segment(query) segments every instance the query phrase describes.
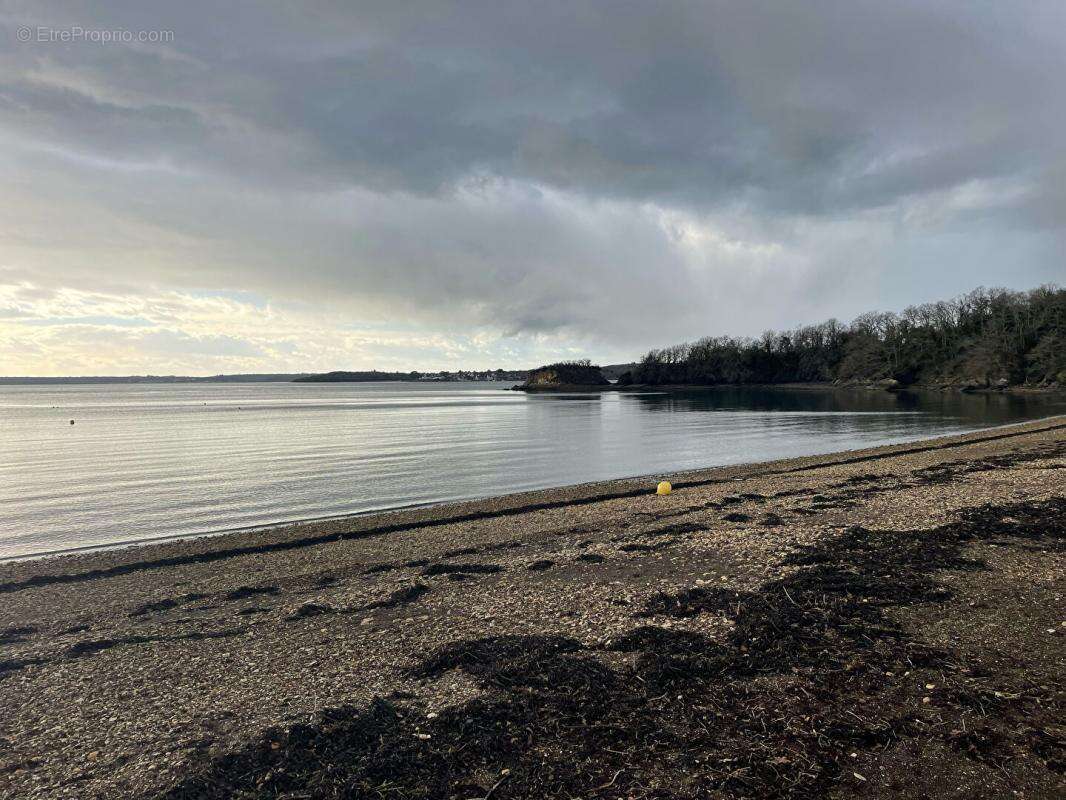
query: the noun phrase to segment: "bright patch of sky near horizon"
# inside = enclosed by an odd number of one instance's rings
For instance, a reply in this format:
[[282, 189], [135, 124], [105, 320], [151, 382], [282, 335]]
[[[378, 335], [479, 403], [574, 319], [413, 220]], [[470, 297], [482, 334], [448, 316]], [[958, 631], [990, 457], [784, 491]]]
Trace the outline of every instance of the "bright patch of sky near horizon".
[[[560, 357], [588, 356], [605, 363], [630, 360], [649, 348], [709, 334], [745, 334], [944, 298], [984, 284], [1021, 288], [1066, 280], [1066, 95], [1066, 5], [1056, 1], [997, 4], [905, 2], [724, 3], [320, 3], [310, 13], [281, 3], [71, 3], [46, 1], [0, 4], [0, 374], [57, 375], [523, 367]], [[167, 31], [168, 43], [49, 40], [77, 26], [87, 31]]]

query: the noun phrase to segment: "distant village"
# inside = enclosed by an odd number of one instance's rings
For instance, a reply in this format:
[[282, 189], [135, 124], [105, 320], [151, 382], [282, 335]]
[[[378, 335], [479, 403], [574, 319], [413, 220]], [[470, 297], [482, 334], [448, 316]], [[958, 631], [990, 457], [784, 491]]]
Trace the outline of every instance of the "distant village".
[[446, 382], [465, 381], [513, 382], [526, 380], [529, 370], [497, 370], [469, 370], [426, 372], [411, 371], [407, 372], [357, 371], [335, 371], [326, 373], [294, 377], [293, 382], [367, 382], [390, 381]]
[[528, 375], [528, 370], [514, 370], [510, 371], [499, 369], [482, 371], [471, 371], [461, 370], [454, 372], [445, 371], [434, 373], [420, 373], [417, 380], [426, 381], [524, 381]]

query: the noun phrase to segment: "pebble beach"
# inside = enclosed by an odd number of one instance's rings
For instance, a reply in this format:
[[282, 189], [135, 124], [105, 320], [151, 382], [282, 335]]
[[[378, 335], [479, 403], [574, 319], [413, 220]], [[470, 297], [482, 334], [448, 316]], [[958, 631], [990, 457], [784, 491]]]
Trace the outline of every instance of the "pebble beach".
[[1064, 792], [1064, 655], [1066, 651], [1066, 416], [1037, 422], [891, 447], [669, 475], [674, 491], [656, 496], [657, 477], [568, 487], [458, 504], [0, 565], [0, 798], [433, 798], [1062, 797]]

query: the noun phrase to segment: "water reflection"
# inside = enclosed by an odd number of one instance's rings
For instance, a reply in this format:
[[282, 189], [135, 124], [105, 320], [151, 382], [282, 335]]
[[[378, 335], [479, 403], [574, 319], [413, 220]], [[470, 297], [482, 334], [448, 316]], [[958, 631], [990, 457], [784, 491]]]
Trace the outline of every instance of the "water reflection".
[[0, 387], [0, 558], [27, 554], [453, 500], [637, 475], [670, 475], [681, 470], [833, 452], [976, 429], [1066, 411], [1065, 401], [1033, 396], [734, 387], [678, 392], [618, 392], [525, 395], [496, 384], [404, 384], [85, 385], [56, 387]]
[[876, 390], [804, 389], [761, 387], [712, 387], [712, 388], [673, 392], [636, 392], [624, 394], [646, 411], [690, 411], [695, 412], [740, 411], [812, 413], [908, 413], [927, 414], [982, 425], [1003, 424], [1062, 412], [1066, 407], [1066, 400], [1040, 395], [1024, 395], [1001, 393], [964, 393], [951, 391], [893, 392]]

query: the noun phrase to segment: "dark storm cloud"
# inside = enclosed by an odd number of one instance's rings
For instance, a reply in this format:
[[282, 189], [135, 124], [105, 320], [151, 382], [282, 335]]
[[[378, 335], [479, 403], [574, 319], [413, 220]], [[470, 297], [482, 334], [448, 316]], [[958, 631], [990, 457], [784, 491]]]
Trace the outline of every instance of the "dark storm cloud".
[[[802, 317], [952, 293], [982, 282], [1025, 284], [1060, 277], [1065, 146], [1066, 6], [1060, 3], [815, 2], [509, 3], [263, 4], [25, 4], [3, 13], [6, 45], [0, 55], [0, 135], [27, 157], [9, 168], [40, 196], [103, 206], [124, 224], [189, 243], [179, 267], [162, 256], [138, 268], [147, 279], [236, 289], [304, 294], [308, 299], [373, 301], [425, 319], [456, 318], [514, 333], [563, 331], [644, 340], [801, 321]], [[14, 44], [17, 26], [174, 31], [166, 45]], [[951, 239], [999, 243], [1030, 260], [1007, 268], [967, 249], [965, 263], [942, 263], [917, 291], [897, 278]], [[835, 306], [825, 300], [828, 286], [847, 296]], [[108, 279], [135, 269], [115, 261]], [[738, 293], [749, 308], [742, 314], [729, 299]]]
[[[927, 3], [466, 3], [450, 5], [434, 2], [273, 11], [262, 4], [103, 10], [90, 7], [10, 18], [92, 26], [174, 30], [173, 48], [80, 46], [23, 48], [12, 58], [41, 74], [8, 82], [4, 98], [17, 123], [111, 153], [167, 158], [197, 166], [302, 174], [306, 179], [435, 193], [477, 172], [522, 178], [601, 195], [698, 203], [743, 199], [786, 210], [818, 210], [891, 202], [897, 196], [1019, 168], [1019, 161], [1055, 147], [1064, 104], [1057, 80], [1066, 66], [1062, 37], [1047, 26], [1066, 20], [1053, 4], [1012, 6]], [[255, 159], [272, 153], [271, 136], [287, 144], [291, 162], [268, 164]], [[46, 83], [58, 65], [84, 79], [85, 95], [70, 80]]]

